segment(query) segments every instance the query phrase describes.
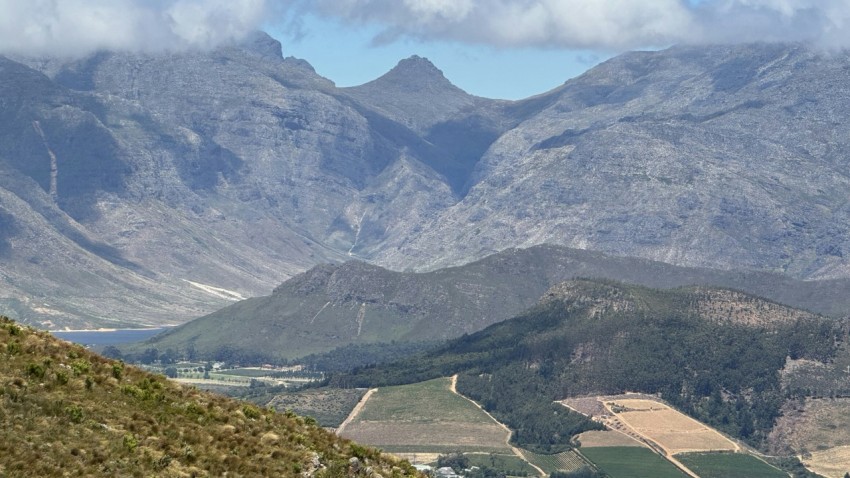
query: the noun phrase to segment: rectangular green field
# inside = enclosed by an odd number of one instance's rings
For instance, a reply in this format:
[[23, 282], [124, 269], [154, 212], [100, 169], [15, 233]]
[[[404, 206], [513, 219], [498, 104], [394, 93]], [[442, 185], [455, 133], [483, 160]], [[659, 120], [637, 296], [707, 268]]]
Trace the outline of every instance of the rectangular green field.
[[392, 452], [444, 453], [453, 451], [470, 452], [492, 452], [511, 453], [507, 443], [510, 433], [473, 403], [451, 391], [451, 378], [442, 378], [414, 384], [379, 388], [365, 403], [357, 416], [339, 432], [343, 437]]
[[683, 478], [687, 476], [667, 460], [647, 448], [637, 447], [592, 447], [579, 450], [580, 452], [600, 469], [612, 478]]
[[446, 377], [408, 385], [382, 387], [372, 396], [356, 419], [355, 422], [370, 421], [387, 421], [420, 423], [437, 422], [468, 423], [495, 425], [494, 421], [474, 405], [464, 398], [450, 391], [451, 380]]
[[772, 466], [753, 456], [741, 453], [685, 453], [674, 456], [682, 463], [703, 478], [787, 478], [788, 474]]

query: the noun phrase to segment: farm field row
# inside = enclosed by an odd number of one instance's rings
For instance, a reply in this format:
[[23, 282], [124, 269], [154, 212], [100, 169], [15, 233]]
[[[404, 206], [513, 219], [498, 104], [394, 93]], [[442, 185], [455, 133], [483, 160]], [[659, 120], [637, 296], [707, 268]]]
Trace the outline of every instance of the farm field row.
[[469, 458], [470, 466], [487, 466], [496, 469], [505, 471], [506, 475], [511, 476], [538, 476], [538, 471], [525, 460], [513, 454], [508, 455], [502, 454], [493, 454], [471, 453], [465, 455]]
[[[779, 478], [787, 475], [751, 455], [732, 452], [740, 450], [738, 445], [718, 432], [660, 402], [642, 397], [606, 397], [595, 410], [602, 410], [607, 424], [622, 427], [622, 431], [588, 432], [578, 437], [580, 449], [553, 455], [542, 455], [512, 448], [508, 443], [509, 434], [500, 424], [473, 403], [453, 391], [451, 379], [443, 378], [409, 385], [379, 388], [370, 392], [356, 408], [338, 431], [341, 436], [397, 454], [417, 463], [433, 463], [439, 454], [463, 452], [477, 465], [491, 466], [495, 464], [502, 470], [513, 470], [530, 476], [557, 471], [575, 471], [591, 464], [612, 478], [685, 478], [687, 468], [700, 478]], [[727, 451], [723, 453], [704, 453], [717, 450]]]
[[580, 452], [613, 478], [636, 476], [656, 476], [641, 474], [661, 472], [641, 468], [647, 466], [657, 466], [657, 459], [666, 459], [671, 468], [675, 470], [674, 476], [684, 476], [688, 474], [702, 478], [780, 478], [788, 475], [752, 455], [742, 453], [739, 445], [716, 430], [674, 409], [651, 396], [626, 394], [628, 395], [572, 398], [561, 402], [567, 407], [586, 414], [603, 423], [613, 431], [599, 432], [588, 432], [577, 437], [581, 445]]
[[370, 397], [355, 416], [338, 432], [341, 436], [391, 452], [402, 453], [446, 453], [455, 451], [512, 454], [512, 450], [507, 444], [509, 433], [473, 403], [451, 391], [451, 381], [447, 377], [409, 385], [379, 388]]
[[[579, 451], [601, 471], [613, 478], [666, 477], [676, 477], [683, 478], [688, 476], [669, 461], [648, 448], [636, 447], [582, 447]], [[674, 457], [692, 472], [702, 478], [787, 478], [788, 474], [768, 464], [755, 456], [744, 453], [722, 452], [710, 453], [688, 453], [678, 454]]]
[[702, 478], [787, 478], [788, 474], [751, 455], [743, 453], [684, 453], [675, 457]]
[[591, 431], [585, 432], [577, 436], [576, 441], [580, 444], [580, 448], [599, 447], [626, 446], [642, 447], [646, 447], [645, 444], [626, 434], [618, 431], [608, 430], [602, 431]]
[[737, 451], [741, 448], [734, 442], [712, 428], [658, 401], [642, 399], [618, 399], [606, 401], [605, 406], [618, 421], [645, 439], [660, 446], [664, 451], [671, 455], [686, 452], [726, 451]]
[[648, 448], [631, 447], [599, 447], [581, 448], [581, 453], [597, 466], [601, 470], [612, 478], [687, 478], [685, 474], [668, 461]]
[[528, 461], [536, 465], [548, 474], [557, 471], [571, 472], [579, 469], [586, 465], [585, 461], [576, 451], [569, 451], [551, 455], [536, 454], [527, 450], [522, 450], [523, 457]]

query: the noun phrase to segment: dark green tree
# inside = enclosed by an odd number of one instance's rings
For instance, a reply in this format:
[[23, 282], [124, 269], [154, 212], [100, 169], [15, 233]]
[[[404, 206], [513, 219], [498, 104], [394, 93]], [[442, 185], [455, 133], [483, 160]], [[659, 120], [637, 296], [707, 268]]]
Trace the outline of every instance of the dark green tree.
[[469, 458], [460, 452], [456, 452], [445, 455], [439, 455], [437, 463], [438, 467], [450, 467], [456, 472], [460, 473], [465, 469], [469, 468]]

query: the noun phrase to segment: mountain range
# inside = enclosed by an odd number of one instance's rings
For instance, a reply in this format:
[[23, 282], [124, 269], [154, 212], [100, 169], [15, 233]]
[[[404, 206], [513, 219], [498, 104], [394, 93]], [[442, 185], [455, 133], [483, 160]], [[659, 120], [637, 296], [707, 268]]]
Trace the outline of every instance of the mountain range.
[[48, 328], [178, 324], [242, 298], [265, 294], [285, 280], [317, 264], [357, 259], [395, 270], [425, 271], [469, 262], [505, 249], [549, 243], [688, 266], [778, 272], [797, 279], [847, 278], [850, 211], [845, 198], [850, 175], [846, 162], [849, 55], [825, 54], [794, 43], [680, 48], [622, 54], [553, 90], [522, 101], [504, 101], [473, 97], [454, 86], [426, 59], [412, 56], [372, 83], [343, 89], [317, 74], [306, 61], [282, 56], [281, 43], [259, 32], [242, 43], [213, 50], [151, 55], [103, 51], [80, 60], [0, 57], [0, 309], [25, 322]]

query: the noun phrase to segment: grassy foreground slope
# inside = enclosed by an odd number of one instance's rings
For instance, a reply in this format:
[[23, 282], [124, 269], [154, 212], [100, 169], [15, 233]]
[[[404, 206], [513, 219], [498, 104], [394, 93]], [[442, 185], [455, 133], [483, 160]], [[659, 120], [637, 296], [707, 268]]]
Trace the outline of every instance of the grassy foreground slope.
[[[42, 332], [19, 326], [5, 317], [0, 317], [0, 476], [123, 476], [303, 476], [368, 476], [367, 468], [386, 477], [414, 475], [415, 471], [407, 464], [336, 437], [309, 420], [290, 414], [279, 414], [244, 403], [181, 386], [165, 379], [99, 356]], [[358, 457], [358, 463], [352, 466], [348, 460]]]

